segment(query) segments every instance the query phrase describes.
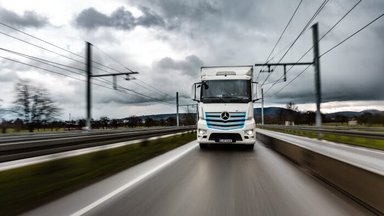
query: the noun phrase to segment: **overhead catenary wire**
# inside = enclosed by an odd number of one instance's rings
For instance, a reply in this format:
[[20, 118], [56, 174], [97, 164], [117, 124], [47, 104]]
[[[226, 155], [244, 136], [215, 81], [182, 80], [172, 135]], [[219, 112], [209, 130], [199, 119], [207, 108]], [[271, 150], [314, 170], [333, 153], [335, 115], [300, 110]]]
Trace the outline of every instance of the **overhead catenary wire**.
[[[362, 2], [362, 0], [358, 0], [353, 6], [330, 28], [328, 30], [324, 35], [320, 37], [319, 41], [320, 41], [325, 37], [332, 31], [333, 31], [336, 26], [348, 15]], [[281, 76], [265, 91], [265, 95], [266, 94], [285, 76], [283, 75]], [[312, 46], [295, 62], [297, 63], [301, 61], [314, 47]], [[286, 74], [290, 71], [291, 71], [294, 66], [293, 64], [286, 72]]]
[[[0, 58], [6, 59], [6, 60], [21, 64], [31, 67], [35, 68], [48, 72], [60, 75], [61, 76], [65, 76], [65, 77], [80, 81], [85, 82], [87, 81], [84, 79], [83, 79], [65, 74], [52, 70], [38, 66], [23, 62], [17, 60], [2, 56], [0, 56]], [[119, 92], [124, 92], [132, 96], [138, 96], [151, 99], [158, 102], [162, 102], [170, 104], [172, 104], [172, 103], [148, 96], [144, 94], [138, 92], [124, 87], [123, 86], [119, 86], [119, 88], [125, 90]], [[113, 88], [97, 83], [93, 83], [94, 85], [109, 89], [113, 90]]]
[[85, 80], [75, 77], [67, 75], [68, 74], [63, 74], [59, 72], [48, 69], [41, 67], [30, 64], [23, 62], [17, 60], [2, 56], [0, 56], [0, 58], [1, 58], [14, 62], [25, 65], [27, 66], [36, 68], [42, 70], [53, 73], [58, 74], [62, 76], [64, 76], [74, 79], [81, 81], [85, 81]]
[[2, 34], [6, 36], [14, 39], [25, 43], [38, 48], [49, 52], [60, 56], [73, 61], [83, 64], [85, 64], [85, 63], [79, 60], [75, 59], [72, 58], [67, 56], [51, 50], [46, 48], [32, 43], [27, 41], [11, 35], [4, 32], [1, 32], [0, 30], [0, 34]]
[[359, 29], [341, 41], [326, 51], [322, 54], [319, 56], [321, 57], [327, 54], [345, 42], [350, 39], [354, 36], [359, 33], [366, 28], [384, 16], [384, 13], [383, 13], [377, 17], [364, 26]]
[[[353, 33], [326, 51], [321, 55], [319, 56], [321, 57], [325, 55], [336, 48], [337, 47], [351, 38], [369, 26], [384, 16], [384, 12], [377, 17]], [[301, 75], [303, 74], [308, 67], [301, 72], [292, 80], [284, 86], [279, 90], [272, 95], [272, 97], [279, 93], [280, 92], [287, 86], [295, 80]]]
[[[67, 52], [83, 59], [85, 59], [85, 57], [68, 50], [54, 44], [42, 39], [32, 35], [24, 31], [18, 29], [9, 25], [0, 22], [0, 24], [16, 31], [26, 35], [54, 47], [66, 52]], [[57, 52], [53, 51], [49, 49], [35, 44], [19, 38], [3, 32], [0, 32], [0, 34], [2, 34], [9, 37], [14, 39], [36, 47], [65, 58], [76, 62], [85, 65], [85, 62], [75, 59]], [[120, 71], [105, 65], [101, 63], [96, 61], [92, 61], [93, 63], [108, 69], [116, 72], [120, 72]], [[96, 69], [104, 72], [108, 72], [107, 70], [99, 67], [93, 67]]]
[[[288, 27], [292, 21], [297, 12], [303, 1], [304, 0], [300, 0], [300, 1], [296, 7], [288, 22], [284, 28], [275, 44], [269, 54], [268, 57], [267, 57], [265, 62], [268, 63], [270, 60], [270, 58], [277, 46], [281, 40], [286, 31]], [[257, 78], [256, 76], [256, 80], [257, 80], [261, 72], [259, 72]]]
[[69, 52], [70, 53], [81, 58], [83, 58], [85, 57], [78, 54], [63, 48], [56, 45], [47, 41], [30, 34], [26, 32], [9, 25], [2, 22], [0, 22], [0, 25], [2, 25], [18, 32], [26, 35], [40, 41], [50, 45], [59, 49], [63, 51]]
[[[45, 62], [61, 66], [73, 69], [80, 71], [85, 72], [85, 70], [80, 68], [75, 67], [66, 65], [64, 64], [52, 61], [37, 57], [30, 55], [15, 51], [3, 48], [0, 48], [0, 50], [7, 52], [24, 57], [28, 58], [32, 60], [38, 60], [42, 62]], [[82, 75], [84, 75], [83, 73]]]
[[[141, 79], [135, 78], [133, 79], [133, 83], [139, 86], [157, 94], [161, 94], [160, 95], [164, 94], [164, 96], [166, 96], [173, 97], [168, 94], [156, 88], [151, 85], [146, 83], [146, 82], [139, 80]], [[119, 65], [123, 68], [131, 72], [135, 72], [135, 71], [126, 66], [120, 62], [115, 58], [105, 52], [100, 48], [94, 45], [92, 46], [94, 47], [98, 50], [103, 54], [105, 55], [110, 59]], [[137, 83], [136, 81], [143, 83], [143, 85], [141, 84]], [[148, 87], [144, 86], [145, 85], [149, 86]]]
[[[62, 70], [65, 71], [76, 74], [76, 75], [85, 76], [85, 74], [84, 73], [80, 73], [72, 70], [66, 69], [68, 68], [62, 68], [65, 67], [66, 67], [78, 70], [84, 72], [84, 70], [82, 69], [70, 66], [55, 62], [44, 59], [29, 55], [14, 51], [8, 49], [0, 48], [0, 50], [14, 54], [40, 63], [54, 67]], [[111, 84], [109, 83], [104, 81], [106, 80], [98, 80], [97, 81], [106, 83], [107, 84]], [[64, 66], [62, 67], [59, 66]]]
[[108, 54], [98, 47], [94, 45], [92, 46], [94, 47], [98, 50], [103, 54], [107, 56], [107, 57], [113, 61], [118, 64], [125, 69], [126, 69], [131, 72], [135, 72], [134, 71], [124, 65], [110, 55]]
[[148, 86], [156, 91], [160, 92], [165, 95], [167, 95], [171, 97], [173, 96], [171, 96], [167, 93], [166, 93], [163, 91], [159, 89], [154, 87], [154, 86], [147, 83], [143, 81], [138, 78], [135, 79], [135, 80], [147, 85]]
[[309, 65], [297, 75], [289, 82], [277, 91], [270, 97], [272, 97], [278, 94], [279, 93], [289, 85], [301, 75], [312, 65]]
[[[324, 0], [322, 3], [310, 19], [306, 24], [299, 34], [290, 45], [283, 55], [279, 60], [278, 63], [280, 63], [284, 58], [290, 50], [298, 40], [304, 33], [312, 22], [318, 15], [329, 1], [330, 0]], [[272, 73], [268, 73], [267, 77], [265, 79], [262, 84], [263, 86], [266, 81], [267, 81], [271, 74]], [[275, 68], [277, 67], [276, 65]]]
[[[45, 43], [56, 48], [74, 55], [83, 59], [85, 59], [85, 57], [73, 52], [56, 45], [26, 32], [11, 26], [4, 23], [0, 22], [0, 25], [2, 25], [23, 34]], [[35, 44], [22, 39], [11, 35], [4, 32], [0, 32], [2, 34], [9, 37], [14, 39], [25, 43], [38, 48], [60, 56], [73, 61], [83, 64], [85, 64], [85, 62], [80, 61], [67, 56], [44, 47]], [[63, 68], [56, 66], [59, 65], [70, 68], [71, 66], [66, 65], [59, 63], [36, 57], [20, 53], [16, 53], [25, 57], [60, 69], [65, 70], [69, 72], [76, 73], [76, 72]], [[71, 76], [67, 75], [51, 70], [26, 63], [15, 60], [10, 58], [2, 57], [2, 58], [22, 64], [37, 68], [43, 70], [76, 79], [80, 80], [82, 79], [75, 78]], [[127, 91], [130, 91], [137, 95], [148, 98], [153, 99], [160, 102], [165, 102], [160, 99], [154, 98], [136, 91], [120, 86], [118, 87], [123, 88]], [[93, 63], [108, 69], [117, 72], [121, 72], [113, 68], [100, 63], [96, 61], [92, 61]], [[98, 78], [99, 81], [103, 81], [104, 83], [111, 84], [111, 82], [102, 78]], [[109, 73], [108, 71], [101, 68], [93, 66], [95, 69]], [[133, 73], [133, 71], [124, 65], [120, 64], [126, 69]], [[103, 53], [118, 63], [114, 58], [104, 52]], [[79, 70], [79, 68], [71, 67], [74, 69]], [[164, 101], [168, 104], [169, 102]], [[83, 71], [85, 70], [80, 70]], [[108, 88], [111, 89], [113, 88]]]

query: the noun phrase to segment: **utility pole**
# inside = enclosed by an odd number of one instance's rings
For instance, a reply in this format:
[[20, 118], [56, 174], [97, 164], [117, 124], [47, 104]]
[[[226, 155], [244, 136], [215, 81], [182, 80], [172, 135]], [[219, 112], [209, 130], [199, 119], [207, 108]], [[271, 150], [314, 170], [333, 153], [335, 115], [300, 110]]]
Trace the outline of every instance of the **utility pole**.
[[176, 114], [176, 119], [177, 127], [179, 127], [179, 103], [178, 92], [176, 92], [176, 112], [177, 116]]
[[86, 81], [86, 129], [90, 131], [91, 129], [91, 111], [92, 107], [91, 100], [91, 78], [94, 77], [98, 77], [113, 76], [113, 86], [115, 90], [117, 89], [116, 80], [116, 76], [122, 75], [126, 75], [128, 80], [129, 75], [134, 74], [138, 74], [138, 72], [132, 72], [134, 71], [118, 73], [104, 74], [93, 75], [92, 72], [92, 44], [88, 42], [86, 42], [86, 74], [87, 72]]
[[91, 86], [92, 68], [92, 56], [91, 43], [87, 42], [86, 43], [86, 71], [87, 75], [86, 94], [86, 128], [87, 130], [91, 130]]
[[261, 88], [261, 92], [262, 96], [261, 101], [261, 117], [262, 123], [260, 124], [264, 125], [264, 97], [263, 88]]
[[318, 29], [318, 23], [315, 23], [312, 27], [313, 36], [314, 52], [314, 59], [315, 79], [315, 83], [316, 103], [316, 125], [317, 127], [321, 127], [322, 123], [320, 108], [322, 98], [321, 97], [321, 89], [320, 70], [320, 63], [319, 48]]
[[[263, 67], [267, 66], [268, 70], [260, 70], [260, 73], [270, 73], [274, 71], [271, 67], [272, 66], [283, 66], [284, 70], [284, 77], [283, 82], [287, 81], [286, 76], [287, 73], [286, 66], [297, 66], [312, 65], [314, 66], [315, 74], [315, 82], [316, 104], [316, 125], [317, 127], [321, 127], [322, 123], [321, 114], [320, 108], [321, 110], [321, 101], [322, 103], [321, 94], [321, 90], [320, 67], [320, 61], [319, 48], [318, 27], [318, 23], [315, 23], [312, 27], [313, 39], [314, 57], [313, 62], [306, 62], [284, 63], [269, 63], [255, 64], [255, 66]], [[264, 100], [264, 96], [262, 92], [262, 105], [263, 107]], [[263, 123], [263, 115], [262, 117], [262, 125]], [[263, 112], [263, 108], [262, 107], [262, 112]]]

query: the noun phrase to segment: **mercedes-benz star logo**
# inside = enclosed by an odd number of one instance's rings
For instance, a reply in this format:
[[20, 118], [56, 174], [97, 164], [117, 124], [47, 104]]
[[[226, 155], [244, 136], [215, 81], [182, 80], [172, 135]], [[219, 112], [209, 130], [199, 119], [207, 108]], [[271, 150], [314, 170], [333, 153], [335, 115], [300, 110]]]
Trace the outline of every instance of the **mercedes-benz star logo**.
[[222, 112], [221, 114], [221, 118], [225, 121], [227, 121], [228, 120], [230, 116], [228, 112]]

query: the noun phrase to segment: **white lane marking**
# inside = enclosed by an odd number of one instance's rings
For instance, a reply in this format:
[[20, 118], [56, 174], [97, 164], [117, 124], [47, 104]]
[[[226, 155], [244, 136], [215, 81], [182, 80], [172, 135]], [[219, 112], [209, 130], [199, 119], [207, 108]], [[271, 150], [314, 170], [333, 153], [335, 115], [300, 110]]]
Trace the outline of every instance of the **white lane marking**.
[[159, 164], [161, 165], [155, 167], [146, 173], [143, 174], [139, 176], [127, 183], [116, 189], [110, 193], [92, 203], [85, 207], [70, 215], [73, 216], [79, 216], [83, 215], [93, 209], [99, 205], [115, 196], [125, 190], [149, 176], [159, 170], [165, 167], [183, 156], [195, 148], [196, 148], [197, 144], [195, 144], [190, 147], [179, 154], [168, 160], [162, 164]]

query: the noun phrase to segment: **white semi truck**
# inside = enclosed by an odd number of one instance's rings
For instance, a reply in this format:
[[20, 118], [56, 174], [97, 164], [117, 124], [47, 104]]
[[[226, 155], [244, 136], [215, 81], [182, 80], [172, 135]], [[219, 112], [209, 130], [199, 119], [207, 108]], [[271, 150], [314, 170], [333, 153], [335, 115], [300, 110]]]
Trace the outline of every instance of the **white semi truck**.
[[257, 83], [253, 82], [253, 66], [221, 66], [217, 67], [201, 67], [201, 82], [193, 84], [192, 93], [193, 100], [198, 101], [199, 111], [199, 119], [197, 125], [197, 140], [201, 148], [205, 148], [210, 144], [237, 144], [246, 145], [249, 149], [253, 149], [256, 139], [253, 103], [260, 98]]

